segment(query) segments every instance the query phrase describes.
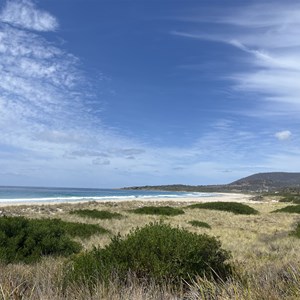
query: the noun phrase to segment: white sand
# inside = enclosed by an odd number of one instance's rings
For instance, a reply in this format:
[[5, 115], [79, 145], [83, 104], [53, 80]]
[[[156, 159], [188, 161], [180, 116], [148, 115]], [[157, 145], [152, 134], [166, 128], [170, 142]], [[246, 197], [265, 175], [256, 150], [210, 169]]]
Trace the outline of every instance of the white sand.
[[141, 202], [201, 202], [213, 202], [217, 201], [224, 202], [229, 202], [252, 203], [257, 203], [260, 201], [254, 201], [250, 199], [254, 196], [252, 195], [233, 193], [217, 193], [213, 196], [205, 197], [189, 197], [159, 198], [155, 197], [151, 198], [124, 198], [116, 200], [116, 199], [89, 200], [71, 201], [61, 201], [57, 200], [51, 201], [42, 201], [38, 202], [30, 201], [24, 201], [16, 202], [18, 201], [4, 202], [1, 203], [1, 198], [0, 201], [0, 207], [14, 206], [27, 205], [47, 205], [68, 204], [72, 204], [85, 203], [91, 201], [93, 201], [101, 203], [106, 202], [115, 203], [136, 201]]

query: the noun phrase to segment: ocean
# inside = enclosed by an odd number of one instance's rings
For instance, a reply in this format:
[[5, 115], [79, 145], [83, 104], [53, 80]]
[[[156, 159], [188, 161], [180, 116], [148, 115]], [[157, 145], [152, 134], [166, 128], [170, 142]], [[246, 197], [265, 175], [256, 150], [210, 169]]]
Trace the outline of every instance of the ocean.
[[100, 189], [80, 188], [66, 188], [32, 187], [14, 187], [0, 186], [0, 203], [20, 203], [24, 202], [37, 203], [59, 202], [63, 203], [68, 202], [112, 200], [114, 201], [128, 199], [128, 200], [154, 198], [185, 198], [206, 197], [217, 196], [213, 193], [202, 193], [180, 192], [155, 191], [145, 190]]

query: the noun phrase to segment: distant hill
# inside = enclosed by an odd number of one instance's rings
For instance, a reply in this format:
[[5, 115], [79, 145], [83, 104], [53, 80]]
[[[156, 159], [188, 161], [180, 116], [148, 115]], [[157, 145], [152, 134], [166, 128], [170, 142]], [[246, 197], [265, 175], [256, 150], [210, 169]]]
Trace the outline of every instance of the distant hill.
[[238, 180], [228, 184], [220, 185], [199, 185], [195, 186], [178, 184], [170, 185], [148, 186], [128, 187], [124, 189], [149, 190], [176, 191], [203, 192], [263, 192], [286, 191], [300, 191], [300, 173], [276, 172], [270, 172], [268, 173], [258, 173]]
[[271, 172], [267, 173], [259, 173], [240, 179], [229, 184], [229, 186], [242, 189], [248, 189], [253, 191], [258, 190], [256, 191], [263, 190], [261, 191], [268, 190], [276, 190], [286, 188], [300, 188], [300, 173], [276, 172]]

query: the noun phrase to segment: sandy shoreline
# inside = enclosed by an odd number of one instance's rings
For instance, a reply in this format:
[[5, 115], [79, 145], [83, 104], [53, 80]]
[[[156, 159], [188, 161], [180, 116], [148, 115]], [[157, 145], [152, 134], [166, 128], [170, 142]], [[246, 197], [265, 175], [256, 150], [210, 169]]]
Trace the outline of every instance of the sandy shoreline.
[[259, 201], [252, 201], [253, 195], [242, 194], [232, 193], [216, 193], [216, 196], [202, 197], [189, 197], [159, 198], [155, 197], [151, 198], [152, 197], [146, 198], [137, 198], [131, 199], [133, 198], [112, 199], [90, 200], [91, 199], [86, 200], [72, 201], [73, 200], [68, 201], [62, 200], [61, 201], [57, 200], [49, 201], [23, 201], [1, 202], [0, 198], [0, 207], [19, 206], [44, 205], [72, 204], [86, 203], [90, 202], [105, 203], [109, 203], [132, 202], [136, 201], [141, 202], [213, 202], [217, 201], [224, 202], [228, 202], [253, 203], [258, 203]]

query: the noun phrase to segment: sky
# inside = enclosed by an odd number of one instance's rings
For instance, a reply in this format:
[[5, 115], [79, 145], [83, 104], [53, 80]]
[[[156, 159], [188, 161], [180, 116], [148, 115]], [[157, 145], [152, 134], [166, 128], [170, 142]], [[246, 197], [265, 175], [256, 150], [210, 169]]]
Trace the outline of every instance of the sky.
[[228, 183], [254, 173], [279, 171], [300, 172], [300, 3], [296, 0], [281, 1], [241, 0], [67, 0], [0, 0], [0, 185], [58, 186], [79, 187], [114, 187], [168, 184], [188, 184], [195, 185]]

